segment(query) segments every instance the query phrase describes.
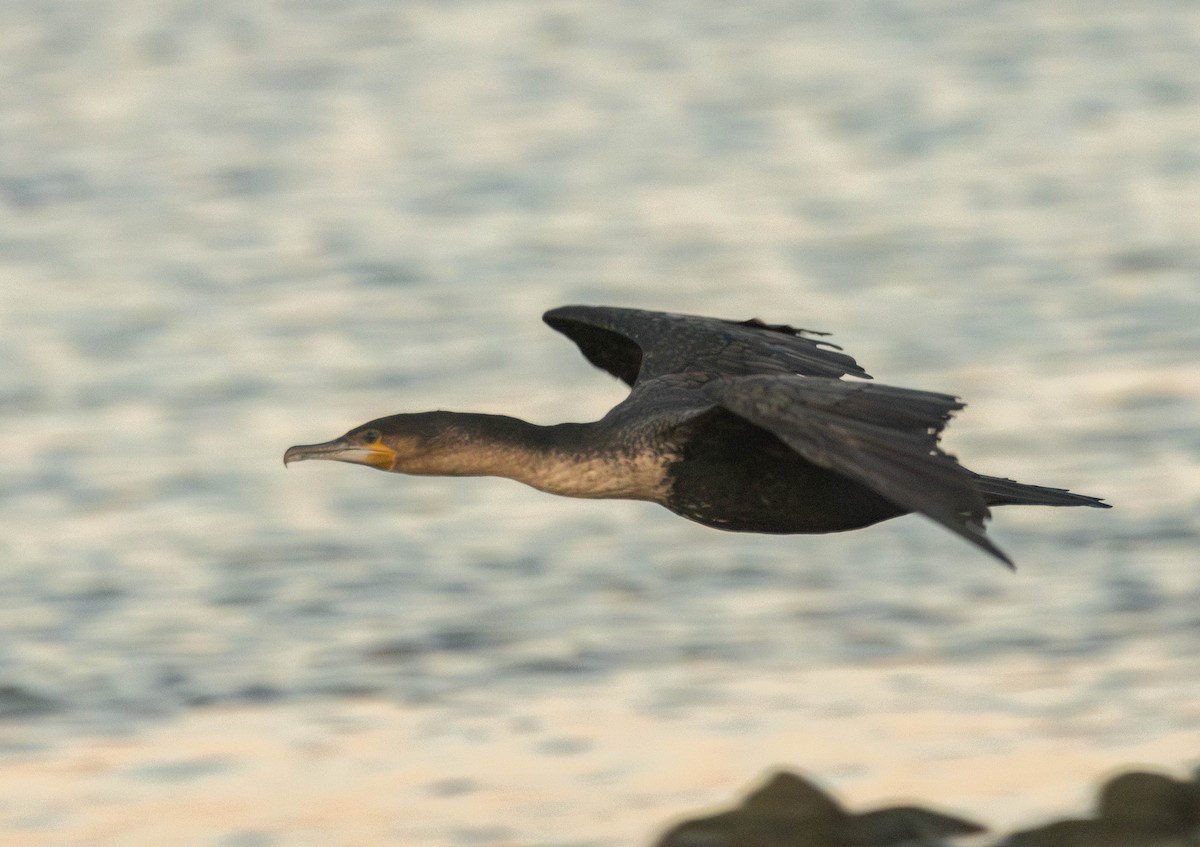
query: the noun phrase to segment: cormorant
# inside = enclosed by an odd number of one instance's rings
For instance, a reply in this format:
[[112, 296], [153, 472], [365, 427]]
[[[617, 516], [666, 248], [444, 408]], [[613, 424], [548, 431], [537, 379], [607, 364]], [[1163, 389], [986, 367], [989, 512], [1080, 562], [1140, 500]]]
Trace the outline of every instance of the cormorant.
[[939, 434], [962, 402], [950, 395], [840, 379], [871, 377], [835, 344], [809, 337], [823, 334], [789, 326], [610, 307], [568, 306], [545, 312], [544, 321], [573, 340], [589, 361], [631, 385], [630, 395], [598, 421], [540, 426], [507, 416], [440, 411], [394, 415], [367, 422], [330, 442], [289, 447], [283, 462], [319, 459], [365, 464], [386, 471], [421, 475], [509, 477], [550, 493], [574, 497], [639, 499], [655, 502], [686, 518], [717, 529], [764, 533], [817, 533], [850, 530], [915, 511], [929, 517], [1012, 567], [1012, 562], [984, 533], [990, 505], [1109, 506], [1100, 499], [971, 472], [938, 447]]

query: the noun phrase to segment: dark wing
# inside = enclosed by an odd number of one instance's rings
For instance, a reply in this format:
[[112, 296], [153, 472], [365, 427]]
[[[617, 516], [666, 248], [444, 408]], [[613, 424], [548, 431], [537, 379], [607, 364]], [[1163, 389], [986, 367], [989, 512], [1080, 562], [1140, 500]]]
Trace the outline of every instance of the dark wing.
[[546, 311], [543, 320], [575, 342], [587, 360], [632, 385], [637, 381], [687, 371], [698, 371], [716, 375], [789, 374], [836, 379], [846, 374], [871, 378], [853, 359], [831, 343], [808, 338], [805, 334], [820, 334], [783, 325], [768, 325], [756, 319], [741, 322], [687, 315], [608, 307], [568, 306]]
[[964, 406], [955, 396], [873, 384], [777, 376], [751, 376], [711, 380], [702, 392], [722, 407], [753, 424], [771, 432], [808, 461], [863, 483], [899, 506], [927, 516], [1013, 567], [1007, 556], [986, 537], [983, 522], [991, 515], [974, 475], [938, 447], [938, 436], [953, 413]]

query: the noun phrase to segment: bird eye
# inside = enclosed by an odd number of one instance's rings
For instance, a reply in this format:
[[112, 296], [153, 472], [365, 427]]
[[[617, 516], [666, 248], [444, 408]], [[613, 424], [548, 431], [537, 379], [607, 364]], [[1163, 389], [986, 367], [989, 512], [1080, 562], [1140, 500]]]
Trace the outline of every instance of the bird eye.
[[379, 431], [374, 429], [363, 432], [362, 439], [368, 445], [374, 444], [380, 441], [381, 435]]

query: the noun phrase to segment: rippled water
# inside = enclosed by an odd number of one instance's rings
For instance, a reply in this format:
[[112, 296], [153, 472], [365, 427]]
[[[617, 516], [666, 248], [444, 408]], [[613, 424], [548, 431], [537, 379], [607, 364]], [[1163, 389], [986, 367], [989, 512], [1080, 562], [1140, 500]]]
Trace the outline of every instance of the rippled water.
[[[804, 3], [787, 9], [700, 4], [686, 13], [653, 5], [332, 3], [274, 7], [8, 3], [0, 19], [0, 404], [0, 711], [9, 748], [171, 722], [196, 705], [375, 696], [453, 713], [468, 698], [508, 702], [579, 689], [635, 698], [655, 715], [711, 707], [713, 720], [747, 676], [795, 678], [800, 691], [785, 708], [804, 717], [804, 674], [857, 666], [905, 675], [919, 700], [923, 668], [961, 667], [978, 676], [960, 703], [1068, 720], [1099, 740], [1200, 728], [1200, 206], [1200, 17], [1171, 3], [1097, 16], [1084, 4], [1030, 20], [1017, 7]], [[845, 536], [767, 538], [718, 534], [646, 504], [558, 500], [503, 480], [408, 479], [346, 466], [280, 464], [287, 445], [326, 439], [379, 414], [439, 408], [504, 412], [544, 422], [598, 418], [623, 392], [538, 321], [544, 308], [579, 301], [780, 321], [828, 331], [880, 381], [957, 393], [970, 402], [946, 442], [973, 469], [1108, 497], [1114, 510], [999, 509], [992, 534], [1020, 565], [1015, 577], [933, 524], [911, 517]], [[989, 687], [989, 671], [1020, 664], [1059, 680], [1016, 693]]]

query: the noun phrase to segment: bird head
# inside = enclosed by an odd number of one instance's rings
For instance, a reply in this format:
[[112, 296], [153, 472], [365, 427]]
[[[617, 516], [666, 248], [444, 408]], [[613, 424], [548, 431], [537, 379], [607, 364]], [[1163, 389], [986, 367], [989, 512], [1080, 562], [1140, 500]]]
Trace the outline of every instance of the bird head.
[[298, 461], [325, 460], [361, 464], [386, 471], [422, 475], [452, 475], [461, 473], [462, 452], [470, 448], [473, 434], [467, 424], [476, 417], [453, 412], [435, 411], [395, 415], [367, 422], [331, 441], [309, 445], [299, 445], [288, 448], [284, 455], [285, 465]]

